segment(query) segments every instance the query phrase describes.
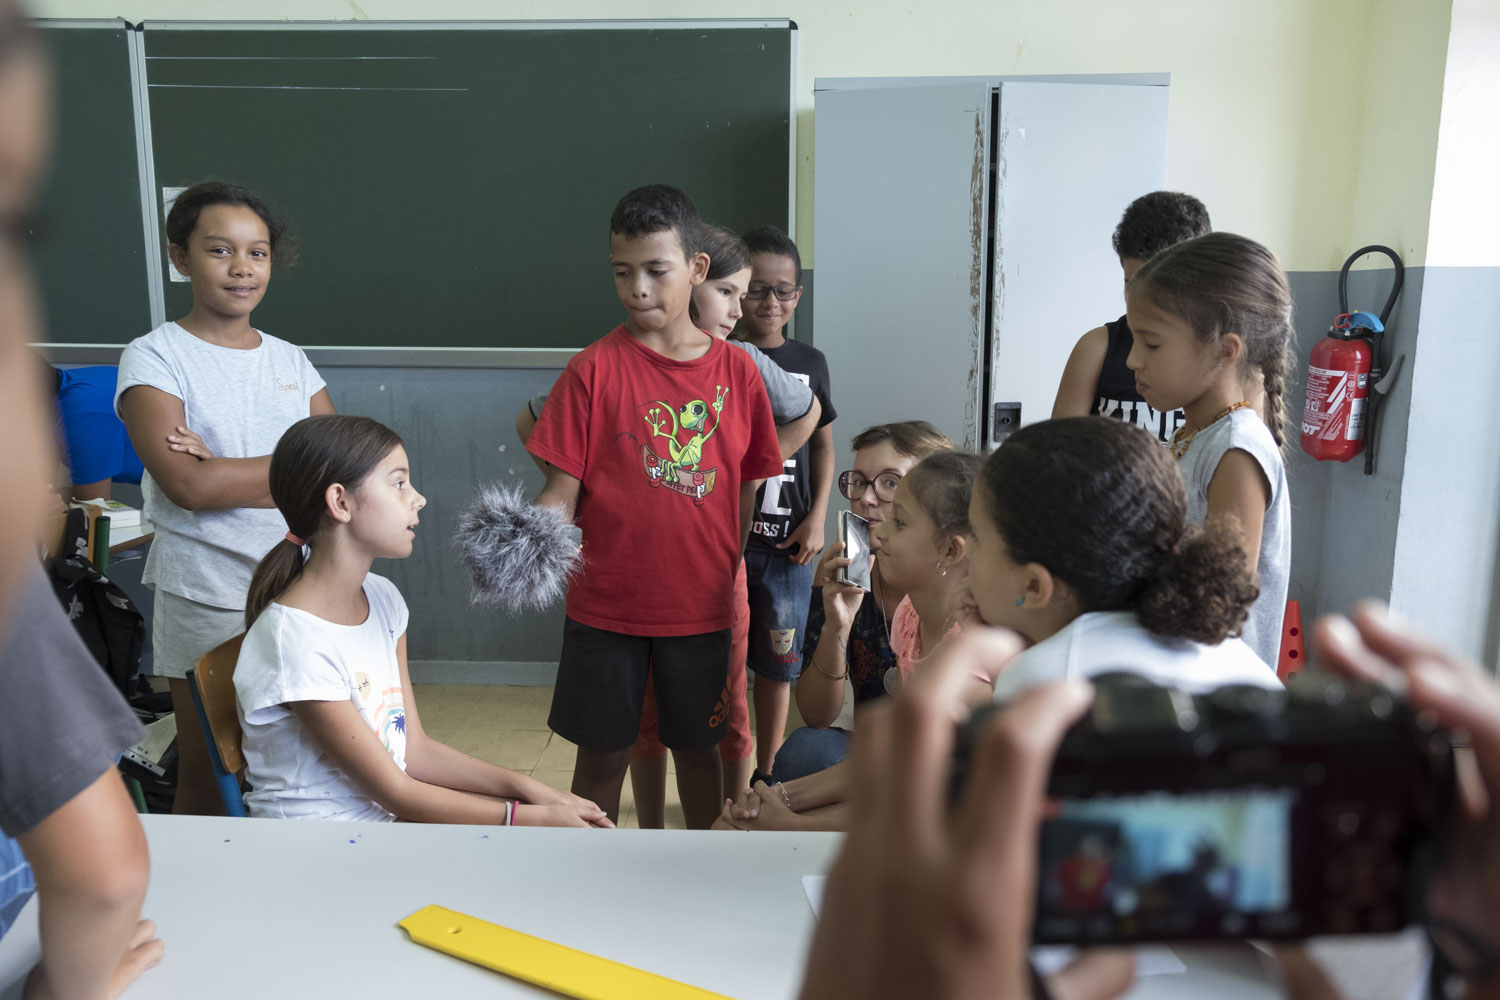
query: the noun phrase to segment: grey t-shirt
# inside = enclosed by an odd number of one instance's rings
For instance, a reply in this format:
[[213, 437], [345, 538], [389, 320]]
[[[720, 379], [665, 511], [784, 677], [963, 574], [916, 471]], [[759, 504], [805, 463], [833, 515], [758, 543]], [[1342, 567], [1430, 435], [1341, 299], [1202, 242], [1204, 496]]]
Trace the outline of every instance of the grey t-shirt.
[[[130, 343], [122, 354], [117, 379], [115, 411], [124, 392], [137, 384], [153, 387], [182, 400], [187, 425], [217, 457], [245, 458], [269, 455], [286, 429], [310, 413], [310, 399], [326, 385], [299, 347], [262, 333], [260, 346], [250, 350], [227, 349], [197, 338], [174, 322], [169, 322]], [[243, 609], [251, 576], [260, 559], [283, 537], [288, 527], [276, 508], [242, 508], [190, 511], [173, 504], [148, 472], [141, 478], [145, 514], [155, 525], [155, 540], [148, 553], [143, 582], [202, 604], [227, 609]]]
[[1272, 435], [1257, 414], [1252, 409], [1240, 409], [1197, 433], [1180, 463], [1187, 491], [1187, 522], [1191, 525], [1203, 524], [1208, 514], [1208, 487], [1226, 452], [1239, 448], [1254, 458], [1270, 483], [1271, 493], [1262, 528], [1257, 569], [1260, 594], [1251, 609], [1243, 631], [1243, 639], [1273, 670], [1278, 662], [1282, 624], [1287, 598], [1291, 549], [1290, 501], [1284, 461]]
[[[806, 416], [814, 397], [810, 387], [783, 369], [753, 345], [740, 341], [730, 340], [726, 342], [746, 351], [755, 363], [766, 390], [775, 424], [782, 425]], [[535, 395], [529, 402], [529, 408], [533, 419], [538, 419], [549, 392], [543, 392]]]
[[82, 642], [39, 567], [28, 575], [8, 618], [0, 625], [0, 691], [4, 691], [5, 716], [0, 725], [0, 832], [16, 837], [30, 830], [112, 768], [121, 752], [141, 739], [144, 731], [136, 716]]

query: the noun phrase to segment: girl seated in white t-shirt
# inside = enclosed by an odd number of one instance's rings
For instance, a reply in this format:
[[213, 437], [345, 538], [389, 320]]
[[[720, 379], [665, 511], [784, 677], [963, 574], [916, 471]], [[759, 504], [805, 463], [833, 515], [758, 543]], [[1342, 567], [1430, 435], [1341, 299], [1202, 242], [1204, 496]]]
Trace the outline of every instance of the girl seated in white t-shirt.
[[1188, 527], [1183, 479], [1170, 456], [1145, 431], [1105, 418], [1083, 417], [1047, 421], [1018, 430], [986, 461], [972, 492], [970, 514], [970, 596], [973, 609], [985, 623], [1015, 629], [1030, 646], [1000, 671], [994, 690], [998, 701], [1038, 683], [1123, 669], [1187, 689], [1207, 689], [1227, 684], [1280, 685], [1274, 672], [1237, 635], [1258, 592], [1235, 525], [1225, 520]]
[[407, 668], [406, 643], [407, 607], [394, 585], [369, 571], [374, 559], [410, 556], [423, 498], [411, 482], [408, 458], [399, 436], [376, 421], [363, 417], [327, 415], [306, 418], [289, 427], [276, 446], [269, 467], [270, 494], [291, 529], [256, 567], [245, 608], [249, 625], [234, 676], [250, 792], [245, 799], [252, 816], [269, 817], [602, 827], [613, 825], [595, 803], [466, 755], [428, 736], [421, 725]]

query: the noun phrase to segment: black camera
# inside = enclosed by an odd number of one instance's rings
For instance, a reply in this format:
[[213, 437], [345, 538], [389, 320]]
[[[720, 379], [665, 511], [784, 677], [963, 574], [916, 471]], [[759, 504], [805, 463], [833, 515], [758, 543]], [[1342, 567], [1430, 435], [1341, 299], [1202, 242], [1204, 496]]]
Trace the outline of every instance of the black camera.
[[[1134, 673], [1108, 673], [1091, 678], [1097, 692], [1091, 710], [1065, 736], [1053, 766], [1041, 834], [1034, 941], [1039, 944], [1097, 944], [1237, 938], [1297, 939], [1316, 935], [1391, 932], [1422, 918], [1424, 887], [1456, 798], [1452, 742], [1386, 691], [1313, 673], [1299, 674], [1285, 691], [1235, 685], [1197, 694], [1158, 685]], [[960, 730], [954, 761], [953, 795], [961, 795], [974, 737], [996, 706], [983, 706]]]

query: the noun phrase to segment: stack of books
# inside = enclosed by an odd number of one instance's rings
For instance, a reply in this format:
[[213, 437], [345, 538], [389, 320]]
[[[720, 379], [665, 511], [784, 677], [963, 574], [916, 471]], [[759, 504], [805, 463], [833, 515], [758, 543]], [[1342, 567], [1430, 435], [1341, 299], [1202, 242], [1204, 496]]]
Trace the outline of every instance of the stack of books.
[[117, 501], [102, 499], [93, 499], [80, 502], [98, 507], [101, 514], [109, 517], [112, 528], [136, 527], [141, 523], [142, 512]]

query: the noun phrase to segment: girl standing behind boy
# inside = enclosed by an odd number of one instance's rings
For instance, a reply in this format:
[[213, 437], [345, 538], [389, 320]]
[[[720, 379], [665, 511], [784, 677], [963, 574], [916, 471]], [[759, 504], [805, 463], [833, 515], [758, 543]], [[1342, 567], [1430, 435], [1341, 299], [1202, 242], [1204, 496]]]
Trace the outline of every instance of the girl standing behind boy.
[[611, 826], [596, 804], [464, 754], [425, 735], [416, 707], [406, 659], [407, 608], [396, 586], [369, 571], [374, 559], [409, 557], [424, 499], [411, 482], [408, 457], [397, 434], [365, 417], [321, 415], [302, 420], [289, 429], [275, 449], [269, 469], [270, 492], [292, 529], [261, 559], [250, 586], [245, 614], [249, 627], [234, 676], [250, 792], [246, 801], [252, 815], [265, 817], [575, 826]]
[[241, 187], [206, 182], [181, 193], [165, 221], [172, 265], [192, 282], [193, 306], [188, 315], [131, 342], [121, 357], [114, 404], [147, 471], [142, 483], [145, 516], [156, 526], [143, 577], [156, 591], [153, 630], [156, 675], [168, 677], [179, 736], [179, 773], [175, 813], [222, 813], [185, 675], [198, 658], [244, 629], [245, 594], [258, 559], [287, 529], [268, 492], [269, 453], [286, 428], [310, 414], [334, 412], [323, 381], [299, 347], [253, 329], [249, 317], [264, 296], [274, 267], [288, 266], [295, 254], [285, 227], [260, 198]]
[[[1285, 379], [1291, 363], [1292, 302], [1285, 274], [1273, 254], [1256, 242], [1230, 233], [1211, 233], [1172, 246], [1151, 258], [1128, 284], [1126, 312], [1134, 338], [1128, 361], [1141, 394], [1156, 410], [1184, 409], [1187, 418], [1169, 443], [1187, 486], [1187, 523], [1200, 524], [1213, 517], [1228, 516], [1238, 522], [1244, 551], [1261, 590], [1244, 626], [1243, 638], [1267, 664], [1277, 664], [1287, 594], [1291, 548], [1290, 503], [1282, 451], [1285, 441]], [[1250, 404], [1264, 384], [1264, 422]]]

